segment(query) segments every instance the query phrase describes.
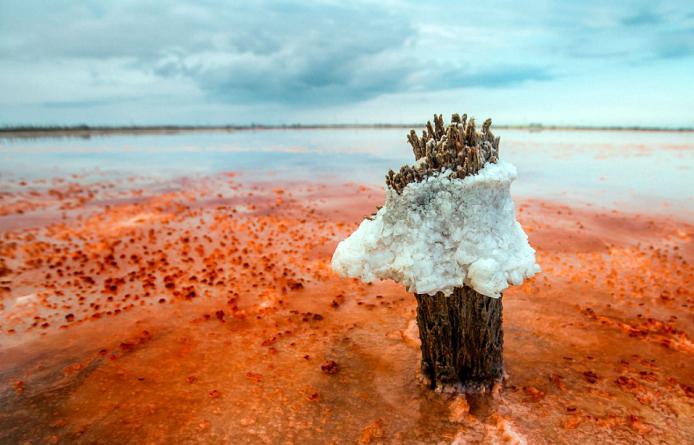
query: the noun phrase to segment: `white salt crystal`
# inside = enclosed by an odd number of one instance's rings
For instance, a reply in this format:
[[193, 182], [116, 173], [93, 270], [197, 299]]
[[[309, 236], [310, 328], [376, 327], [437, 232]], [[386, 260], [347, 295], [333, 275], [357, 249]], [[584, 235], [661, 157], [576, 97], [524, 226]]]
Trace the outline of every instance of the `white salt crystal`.
[[466, 285], [489, 297], [497, 297], [510, 284], [517, 285], [540, 270], [535, 261], [535, 250], [529, 246], [527, 236], [515, 218], [514, 206], [510, 193], [511, 182], [517, 177], [516, 169], [511, 163], [487, 163], [477, 174], [463, 179], [450, 179], [450, 170], [428, 178], [422, 182], [408, 184], [400, 195], [388, 188], [384, 207], [380, 209], [373, 220], [366, 219], [351, 236], [339, 243], [332, 259], [332, 269], [345, 276], [359, 278], [368, 282], [378, 279], [392, 279], [405, 285], [410, 292], [433, 295], [440, 292], [450, 295], [455, 287]]

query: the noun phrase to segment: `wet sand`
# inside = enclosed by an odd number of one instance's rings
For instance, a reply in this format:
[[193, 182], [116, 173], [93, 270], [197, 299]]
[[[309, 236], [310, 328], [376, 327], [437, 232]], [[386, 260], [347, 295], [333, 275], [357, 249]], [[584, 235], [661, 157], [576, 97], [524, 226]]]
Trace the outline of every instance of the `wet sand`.
[[417, 381], [418, 351], [414, 297], [393, 282], [366, 284], [336, 276], [329, 268], [333, 247], [383, 201], [383, 190], [370, 184], [291, 180], [255, 181], [249, 174], [221, 173], [156, 183], [137, 176], [89, 181], [79, 175], [12, 182], [0, 194], [0, 443], [402, 443], [655, 443], [684, 444], [694, 438], [694, 295], [693, 291], [694, 226], [686, 214], [622, 211], [529, 197], [516, 199], [519, 219], [537, 250], [543, 273], [504, 294], [505, 361], [509, 377], [501, 393], [464, 400], [430, 392]]

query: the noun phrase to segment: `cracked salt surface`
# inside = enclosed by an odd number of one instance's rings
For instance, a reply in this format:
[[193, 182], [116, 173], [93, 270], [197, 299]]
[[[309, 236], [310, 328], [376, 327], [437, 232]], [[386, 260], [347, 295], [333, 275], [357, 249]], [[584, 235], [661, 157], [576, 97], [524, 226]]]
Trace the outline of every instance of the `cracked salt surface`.
[[515, 218], [515, 209], [510, 193], [510, 185], [517, 176], [516, 168], [510, 162], [487, 163], [476, 175], [460, 179], [451, 179], [449, 171], [428, 178], [422, 182], [408, 184], [400, 195], [390, 189], [386, 189], [386, 202], [373, 219], [365, 219], [354, 233], [338, 244], [332, 259], [332, 268], [342, 275], [370, 282], [376, 279], [391, 279], [405, 285], [410, 292], [433, 295], [439, 292], [450, 295], [455, 287], [467, 285], [483, 295], [497, 298], [510, 284], [517, 285], [541, 270], [535, 260], [535, 250], [529, 245], [527, 236]]

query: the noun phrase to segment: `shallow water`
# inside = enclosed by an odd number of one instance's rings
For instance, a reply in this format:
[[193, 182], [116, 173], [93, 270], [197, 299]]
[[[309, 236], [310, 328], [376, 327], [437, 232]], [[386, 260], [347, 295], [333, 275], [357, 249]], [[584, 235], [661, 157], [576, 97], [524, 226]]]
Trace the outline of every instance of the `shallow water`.
[[[98, 137], [89, 139], [0, 140], [0, 178], [14, 180], [64, 176], [71, 174], [129, 175], [138, 174], [160, 179], [196, 176], [231, 171], [251, 173], [250, 178], [267, 177], [273, 180], [289, 179], [331, 181], [351, 181], [382, 187], [385, 172], [413, 160], [403, 129], [347, 129], [343, 130], [269, 130], [163, 135]], [[564, 131], [499, 130], [502, 157], [518, 167], [520, 175], [514, 190], [519, 195], [555, 199], [563, 202], [600, 205], [621, 209], [658, 211], [667, 214], [677, 211], [686, 211], [691, 219], [694, 206], [691, 177], [694, 166], [694, 132]]]
[[691, 134], [583, 132], [501, 132], [503, 157], [519, 166], [519, 178], [514, 189], [519, 218], [537, 251], [543, 274], [504, 294], [505, 354], [508, 379], [500, 394], [463, 400], [433, 393], [419, 384], [414, 298], [393, 282], [365, 284], [335, 276], [328, 267], [333, 247], [383, 200], [382, 172], [410, 158], [400, 130], [296, 131], [4, 142], [0, 148], [0, 297], [0, 443], [552, 443], [686, 443], [694, 434], [694, 319], [691, 168], [694, 143]]

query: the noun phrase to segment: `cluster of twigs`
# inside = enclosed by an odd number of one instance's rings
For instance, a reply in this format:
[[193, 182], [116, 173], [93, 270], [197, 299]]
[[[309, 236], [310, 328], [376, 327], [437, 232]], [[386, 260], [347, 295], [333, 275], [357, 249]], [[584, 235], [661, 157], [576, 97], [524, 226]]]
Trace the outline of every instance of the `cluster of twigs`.
[[411, 130], [408, 136], [408, 140], [412, 147], [417, 162], [413, 166], [408, 165], [402, 166], [398, 174], [390, 170], [386, 176], [386, 184], [398, 193], [402, 192], [406, 185], [413, 182], [419, 182], [435, 173], [452, 170], [451, 178], [462, 178], [476, 173], [488, 162], [497, 163], [500, 137], [494, 137], [490, 129], [491, 125], [491, 119], [487, 119], [483, 124], [481, 132], [476, 130], [474, 118], [467, 120], [467, 114], [460, 115], [456, 113], [451, 116], [451, 124], [446, 128], [443, 121], [442, 115], [434, 115], [434, 126], [429, 120], [421, 138], [417, 136], [415, 130]]

